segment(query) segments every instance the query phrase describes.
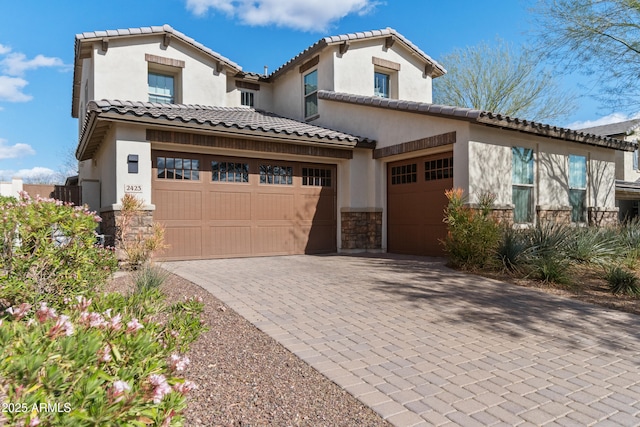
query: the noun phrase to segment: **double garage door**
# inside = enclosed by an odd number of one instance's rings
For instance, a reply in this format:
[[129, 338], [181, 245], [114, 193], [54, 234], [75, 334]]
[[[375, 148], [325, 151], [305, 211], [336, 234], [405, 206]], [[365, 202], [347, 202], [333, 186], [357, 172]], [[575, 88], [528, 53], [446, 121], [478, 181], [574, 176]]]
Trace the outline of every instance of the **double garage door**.
[[161, 258], [169, 260], [336, 252], [336, 165], [313, 164], [276, 160], [269, 160], [153, 151], [153, 184], [152, 201], [156, 207], [153, 219], [164, 225], [166, 249]]
[[443, 256], [441, 240], [445, 238], [447, 233], [447, 227], [443, 220], [443, 214], [448, 202], [444, 192], [453, 187], [453, 152], [439, 154], [388, 163], [387, 169], [388, 223], [388, 252], [432, 256]]

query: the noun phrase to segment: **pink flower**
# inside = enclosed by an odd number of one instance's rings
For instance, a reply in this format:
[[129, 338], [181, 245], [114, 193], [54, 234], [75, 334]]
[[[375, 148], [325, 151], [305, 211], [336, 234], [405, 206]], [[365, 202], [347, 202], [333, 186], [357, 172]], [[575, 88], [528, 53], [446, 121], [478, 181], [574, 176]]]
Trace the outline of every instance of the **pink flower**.
[[43, 323], [50, 319], [57, 319], [57, 315], [56, 310], [47, 306], [46, 302], [41, 302], [40, 307], [36, 312], [36, 316], [39, 322]]
[[49, 338], [54, 338], [62, 334], [67, 335], [65, 336], [70, 336], [74, 333], [74, 329], [73, 324], [69, 321], [69, 317], [65, 315], [60, 315], [57, 319], [56, 323], [50, 330], [48, 334]]
[[126, 332], [129, 333], [135, 333], [139, 330], [144, 328], [144, 326], [135, 318], [134, 318], [129, 322], [127, 324], [127, 328]]
[[190, 362], [189, 358], [185, 356], [184, 357], [180, 357], [179, 355], [174, 353], [170, 356], [169, 360], [169, 364], [171, 369], [179, 372], [184, 371]]
[[76, 304], [77, 309], [81, 311], [85, 311], [90, 305], [92, 301], [91, 299], [87, 299], [83, 296], [77, 296], [76, 299], [78, 302], [77, 306]]
[[29, 424], [29, 427], [34, 427], [40, 425], [40, 421], [38, 416], [37, 415], [32, 418]]
[[98, 313], [92, 312], [83, 311], [80, 315], [79, 321], [87, 327], [105, 328], [107, 325], [107, 323], [102, 315]]
[[120, 330], [122, 326], [121, 322], [122, 318], [122, 314], [117, 314], [117, 315], [110, 319], [108, 323], [108, 327], [112, 330], [116, 331]]
[[170, 334], [173, 338], [177, 338], [176, 339], [180, 337], [180, 335], [178, 331], [172, 330], [171, 329]]
[[165, 377], [163, 375], [153, 374], [149, 378], [149, 382], [154, 386], [153, 395], [153, 402], [157, 404], [161, 402], [165, 395], [171, 393], [172, 389], [168, 384]]
[[22, 303], [20, 306], [16, 307], [10, 307], [6, 309], [6, 312], [12, 315], [13, 315], [16, 320], [19, 320], [26, 316], [31, 307], [31, 305], [27, 303]]
[[124, 398], [123, 394], [126, 392], [131, 390], [131, 388], [127, 382], [120, 380], [116, 380], [113, 384], [108, 393], [110, 397], [114, 399], [114, 402], [119, 402]]
[[185, 394], [192, 390], [196, 389], [197, 385], [193, 382], [186, 379], [183, 383], [179, 383], [173, 386], [174, 391], [184, 395]]
[[98, 358], [99, 361], [107, 363], [111, 361], [112, 360], [111, 353], [111, 348], [107, 343], [103, 348], [98, 350], [97, 354]]

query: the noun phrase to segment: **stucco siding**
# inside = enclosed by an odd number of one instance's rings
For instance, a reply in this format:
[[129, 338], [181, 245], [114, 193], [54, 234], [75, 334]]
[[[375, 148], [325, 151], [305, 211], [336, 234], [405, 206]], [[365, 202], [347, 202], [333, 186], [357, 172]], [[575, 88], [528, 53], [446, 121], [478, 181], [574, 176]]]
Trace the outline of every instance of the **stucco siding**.
[[[227, 81], [225, 73], [215, 70], [215, 65], [211, 59], [178, 41], [173, 41], [166, 49], [162, 44], [162, 37], [157, 36], [137, 39], [135, 43], [127, 39], [110, 41], [106, 52], [102, 51], [98, 42], [94, 46], [94, 99], [114, 99], [138, 101], [149, 101], [147, 78], [150, 64], [145, 58], [145, 53], [184, 62], [184, 68], [172, 67], [176, 74], [176, 101], [184, 104], [225, 105], [226, 97]], [[157, 66], [151, 62], [152, 68]]]

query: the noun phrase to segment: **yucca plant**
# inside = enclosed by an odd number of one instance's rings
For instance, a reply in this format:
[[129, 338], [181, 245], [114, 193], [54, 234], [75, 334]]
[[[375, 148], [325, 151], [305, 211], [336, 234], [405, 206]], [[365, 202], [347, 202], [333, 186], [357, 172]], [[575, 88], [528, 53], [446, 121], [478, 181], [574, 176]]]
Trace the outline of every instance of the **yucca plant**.
[[608, 230], [597, 228], [585, 228], [576, 230], [569, 237], [566, 244], [566, 253], [568, 258], [574, 262], [585, 264], [607, 265], [613, 260], [619, 257], [624, 251], [619, 238]]
[[624, 294], [632, 296], [640, 296], [640, 282], [637, 276], [631, 272], [618, 266], [617, 266], [610, 269], [607, 273], [605, 277], [608, 283], [610, 289], [613, 294]]
[[529, 246], [523, 232], [509, 227], [505, 227], [503, 233], [502, 238], [496, 250], [496, 255], [500, 264], [507, 270], [513, 272], [517, 271], [522, 265], [524, 261], [524, 256], [525, 252]]

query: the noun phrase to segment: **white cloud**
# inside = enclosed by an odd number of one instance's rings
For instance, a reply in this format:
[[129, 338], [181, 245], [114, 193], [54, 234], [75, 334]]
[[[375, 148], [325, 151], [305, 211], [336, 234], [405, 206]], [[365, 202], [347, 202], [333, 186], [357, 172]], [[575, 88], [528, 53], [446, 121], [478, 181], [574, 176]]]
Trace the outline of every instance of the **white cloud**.
[[633, 115], [628, 115], [620, 112], [616, 112], [609, 115], [600, 118], [595, 120], [578, 121], [570, 123], [565, 127], [572, 129], [581, 129], [605, 125], [640, 118], [640, 112]]
[[8, 53], [11, 51], [11, 48], [7, 46], [0, 44], [0, 55]]
[[0, 75], [0, 101], [19, 102], [25, 102], [31, 100], [32, 96], [23, 93], [22, 89], [29, 83], [22, 78], [5, 76]]
[[36, 154], [35, 150], [31, 146], [27, 144], [22, 143], [18, 143], [14, 145], [7, 145], [8, 141], [6, 139], [0, 138], [0, 160], [9, 159], [27, 156]]
[[325, 31], [330, 24], [350, 14], [356, 13], [362, 15], [371, 11], [379, 2], [375, 0], [187, 0], [187, 8], [195, 14], [201, 16], [207, 13], [209, 9], [223, 13], [231, 17], [237, 17], [244, 23], [249, 25], [264, 26], [273, 24], [284, 27], [307, 31]]
[[25, 54], [21, 53], [9, 53], [0, 63], [2, 65], [4, 73], [13, 76], [24, 76], [25, 71], [45, 67], [65, 67], [64, 63], [60, 58], [54, 57], [47, 57], [43, 55], [38, 55], [32, 59], [28, 60]]
[[9, 169], [5, 170], [0, 170], [0, 179], [4, 181], [9, 181], [13, 178], [21, 178], [26, 183], [50, 183], [58, 181], [56, 172], [48, 168], [36, 166], [30, 169], [21, 169], [17, 171]]

